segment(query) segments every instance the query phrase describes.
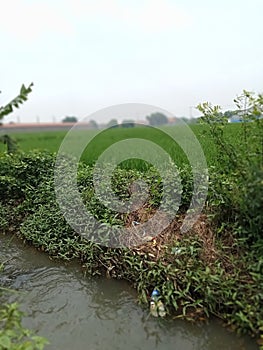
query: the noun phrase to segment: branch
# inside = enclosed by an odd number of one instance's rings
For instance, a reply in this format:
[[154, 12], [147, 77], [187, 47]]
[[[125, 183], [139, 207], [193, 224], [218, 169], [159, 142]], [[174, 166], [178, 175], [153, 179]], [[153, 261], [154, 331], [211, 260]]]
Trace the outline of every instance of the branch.
[[27, 89], [24, 84], [21, 87], [19, 95], [6, 105], [0, 107], [0, 120], [5, 116], [13, 112], [13, 108], [19, 108], [19, 105], [23, 104], [28, 98], [28, 94], [33, 91], [32, 90], [33, 83], [31, 83], [28, 87]]

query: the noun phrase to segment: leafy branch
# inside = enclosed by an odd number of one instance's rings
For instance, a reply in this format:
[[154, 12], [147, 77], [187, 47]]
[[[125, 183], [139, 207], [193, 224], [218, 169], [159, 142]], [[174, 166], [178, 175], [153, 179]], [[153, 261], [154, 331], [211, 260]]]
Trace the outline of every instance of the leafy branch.
[[32, 91], [33, 82], [27, 87], [25, 87], [24, 83], [21, 87], [19, 95], [12, 100], [6, 105], [4, 106], [0, 106], [0, 120], [5, 116], [11, 113], [12, 113], [14, 108], [19, 108], [19, 106], [25, 102], [28, 98], [29, 93], [33, 92]]

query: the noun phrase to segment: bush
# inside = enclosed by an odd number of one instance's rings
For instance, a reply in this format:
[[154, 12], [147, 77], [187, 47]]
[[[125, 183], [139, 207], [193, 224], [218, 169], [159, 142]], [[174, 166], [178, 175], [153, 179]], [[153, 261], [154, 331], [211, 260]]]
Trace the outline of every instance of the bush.
[[263, 239], [263, 218], [262, 214], [263, 202], [263, 188], [262, 184], [263, 166], [263, 99], [262, 95], [256, 96], [246, 91], [235, 100], [242, 123], [240, 129], [239, 142], [240, 144], [238, 148], [227, 138], [226, 133], [227, 118], [221, 113], [219, 106], [213, 107], [207, 103], [197, 106], [203, 114], [201, 122], [209, 127], [210, 134], [217, 148], [217, 168], [212, 170], [211, 177], [209, 203], [214, 207], [216, 223], [223, 222], [228, 224], [228, 231], [234, 231], [242, 238], [249, 242], [259, 239]]

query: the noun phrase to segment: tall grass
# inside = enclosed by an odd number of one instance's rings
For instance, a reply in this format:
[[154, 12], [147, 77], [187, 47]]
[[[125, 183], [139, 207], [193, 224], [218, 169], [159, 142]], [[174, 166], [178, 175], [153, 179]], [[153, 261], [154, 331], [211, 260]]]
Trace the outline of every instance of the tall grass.
[[[72, 139], [72, 147], [76, 147], [79, 139], [92, 139], [85, 149], [82, 155], [81, 160], [88, 164], [93, 164], [101, 153], [114, 143], [123, 140], [131, 138], [141, 138], [152, 141], [166, 150], [171, 156], [179, 167], [184, 164], [188, 164], [187, 158], [181, 148], [169, 138], [165, 132], [181, 126], [165, 126], [160, 128], [164, 133], [157, 129], [145, 127], [127, 128], [114, 128], [100, 131], [88, 130], [79, 130], [74, 133]], [[46, 150], [52, 152], [57, 152], [67, 133], [66, 131], [42, 131], [29, 133], [15, 133], [11, 135], [16, 141], [21, 151], [28, 152], [32, 150]], [[202, 125], [192, 125], [191, 128], [201, 145], [207, 161], [208, 165], [216, 165], [217, 161], [217, 147], [209, 132], [208, 126]], [[228, 124], [225, 129], [225, 136], [236, 148], [240, 148], [240, 134], [242, 128], [240, 124]], [[139, 166], [143, 163], [130, 161], [132, 162], [125, 163], [134, 167]], [[5, 146], [0, 143], [0, 152], [5, 150]]]

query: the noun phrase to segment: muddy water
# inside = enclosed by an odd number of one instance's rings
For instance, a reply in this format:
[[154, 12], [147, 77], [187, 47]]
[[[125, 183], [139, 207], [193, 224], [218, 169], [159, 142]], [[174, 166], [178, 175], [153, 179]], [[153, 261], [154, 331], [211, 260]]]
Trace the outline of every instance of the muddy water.
[[17, 290], [18, 292], [5, 294], [1, 300], [18, 301], [28, 316], [24, 318], [23, 325], [33, 329], [40, 335], [47, 337], [51, 343], [46, 349], [63, 350], [98, 350], [139, 349], [152, 350], [156, 349], [213, 350], [223, 349], [227, 350], [258, 349], [254, 341], [249, 338], [239, 337], [223, 328], [215, 319], [207, 325], [191, 325], [190, 323], [178, 320], [161, 320], [149, 317], [147, 310], [143, 310], [137, 303], [135, 291], [124, 281], [89, 278], [84, 276], [83, 272], [78, 264], [70, 264], [66, 265], [60, 262], [51, 261], [46, 255], [36, 251], [34, 248], [23, 245], [20, 241], [14, 238], [10, 242], [10, 236], [0, 236], [0, 262], [5, 261], [5, 269], [0, 276], [0, 284]]

